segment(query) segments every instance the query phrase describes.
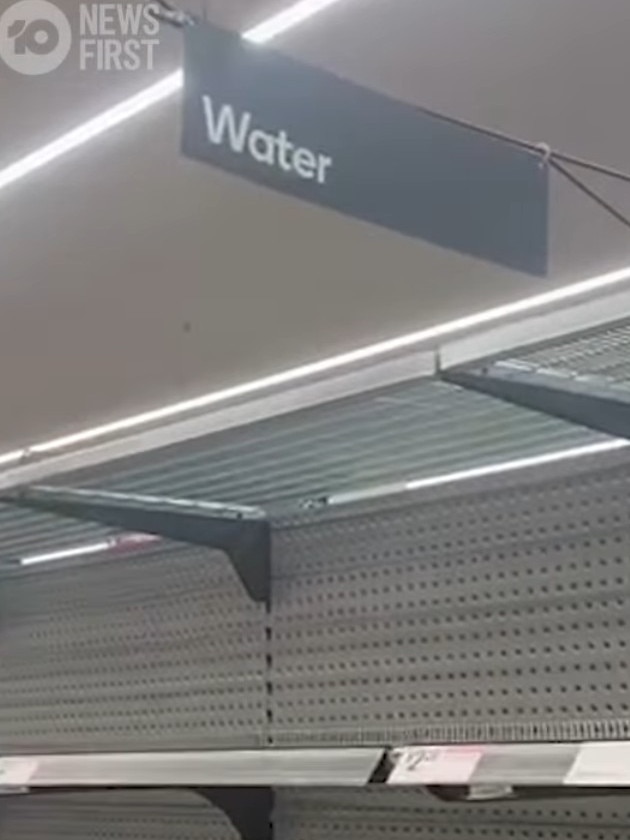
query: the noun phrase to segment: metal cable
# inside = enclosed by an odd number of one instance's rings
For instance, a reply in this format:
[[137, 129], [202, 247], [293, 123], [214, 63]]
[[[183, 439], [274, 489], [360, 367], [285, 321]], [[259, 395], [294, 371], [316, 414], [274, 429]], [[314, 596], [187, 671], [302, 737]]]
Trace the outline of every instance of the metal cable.
[[555, 150], [552, 155], [555, 159], [609, 177], [620, 180], [626, 183], [630, 183], [630, 174], [621, 171], [616, 169], [563, 153]]
[[549, 165], [598, 205], [625, 226], [630, 229], [630, 219], [622, 213], [572, 172], [559, 162], [553, 153], [549, 161]]

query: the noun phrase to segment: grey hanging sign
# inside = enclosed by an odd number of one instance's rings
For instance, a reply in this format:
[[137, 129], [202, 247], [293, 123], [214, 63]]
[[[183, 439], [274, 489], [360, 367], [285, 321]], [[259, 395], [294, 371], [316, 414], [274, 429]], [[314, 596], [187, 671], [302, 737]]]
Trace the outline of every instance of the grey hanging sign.
[[185, 90], [183, 132], [183, 153], [266, 187], [388, 229], [531, 274], [543, 276], [547, 273], [548, 235], [548, 170], [536, 155], [443, 120], [420, 109], [339, 78], [329, 72], [303, 64], [272, 49], [248, 43], [235, 34], [201, 22], [185, 29]]

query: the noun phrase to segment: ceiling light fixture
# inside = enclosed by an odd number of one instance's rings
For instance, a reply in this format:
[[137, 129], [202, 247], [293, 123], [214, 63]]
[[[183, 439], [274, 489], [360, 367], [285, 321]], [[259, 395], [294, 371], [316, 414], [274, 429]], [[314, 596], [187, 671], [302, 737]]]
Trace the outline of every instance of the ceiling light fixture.
[[243, 38], [253, 43], [264, 44], [281, 34], [299, 25], [310, 18], [340, 1], [341, 0], [299, 0], [285, 9], [243, 33]]
[[20, 560], [20, 565], [24, 566], [28, 566], [67, 559], [74, 558], [102, 553], [111, 549], [116, 543], [112, 540], [101, 541], [68, 548], [50, 551], [27, 556]]
[[0, 190], [12, 184], [72, 151], [139, 114], [178, 91], [183, 87], [183, 72], [178, 70], [120, 103], [104, 111], [95, 117], [80, 125], [0, 171]]
[[16, 463], [26, 456], [27, 452], [24, 448], [19, 450], [10, 451], [0, 455], [0, 466]]
[[[184, 81], [183, 71], [179, 69], [134, 95], [97, 115], [0, 171], [0, 190], [16, 182], [78, 148], [115, 127], [129, 120], [170, 97], [182, 89]], [[243, 33], [243, 38], [259, 44], [267, 43], [277, 35], [297, 26], [339, 0], [301, 0]]]

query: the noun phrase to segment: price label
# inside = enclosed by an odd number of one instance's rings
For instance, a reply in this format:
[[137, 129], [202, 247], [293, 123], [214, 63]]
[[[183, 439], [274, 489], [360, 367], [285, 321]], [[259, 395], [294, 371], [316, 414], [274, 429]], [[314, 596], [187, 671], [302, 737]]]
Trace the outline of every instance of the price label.
[[0, 758], [0, 788], [20, 788], [28, 785], [38, 767], [38, 761], [34, 759], [22, 758], [12, 758]]
[[406, 747], [398, 751], [396, 764], [388, 780], [388, 784], [397, 785], [460, 784], [468, 784], [483, 754], [483, 749], [473, 746], [455, 746], [439, 747]]

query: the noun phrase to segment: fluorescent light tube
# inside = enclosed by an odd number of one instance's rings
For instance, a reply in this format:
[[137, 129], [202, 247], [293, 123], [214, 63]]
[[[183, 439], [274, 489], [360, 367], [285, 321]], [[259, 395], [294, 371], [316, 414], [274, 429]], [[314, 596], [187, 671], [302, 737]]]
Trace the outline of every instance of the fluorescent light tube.
[[0, 455], [0, 466], [19, 462], [28, 453], [25, 449], [10, 451]]
[[67, 559], [91, 555], [104, 552], [109, 550], [115, 545], [115, 541], [109, 540], [96, 542], [73, 547], [45, 552], [28, 556], [21, 559], [19, 563], [23, 566], [28, 566]]
[[264, 44], [281, 34], [301, 24], [310, 18], [341, 1], [339, 0], [299, 0], [290, 6], [243, 33], [242, 37], [251, 42], [259, 44]]
[[183, 72], [178, 70], [152, 85], [67, 132], [55, 140], [43, 146], [0, 171], [0, 190], [20, 180], [28, 175], [80, 147], [111, 129], [123, 123], [177, 92], [183, 87]]
[[27, 566], [86, 556], [118, 550], [126, 551], [161, 542], [161, 537], [143, 533], [130, 533], [105, 540], [41, 553], [25, 557], [20, 560], [20, 565]]

